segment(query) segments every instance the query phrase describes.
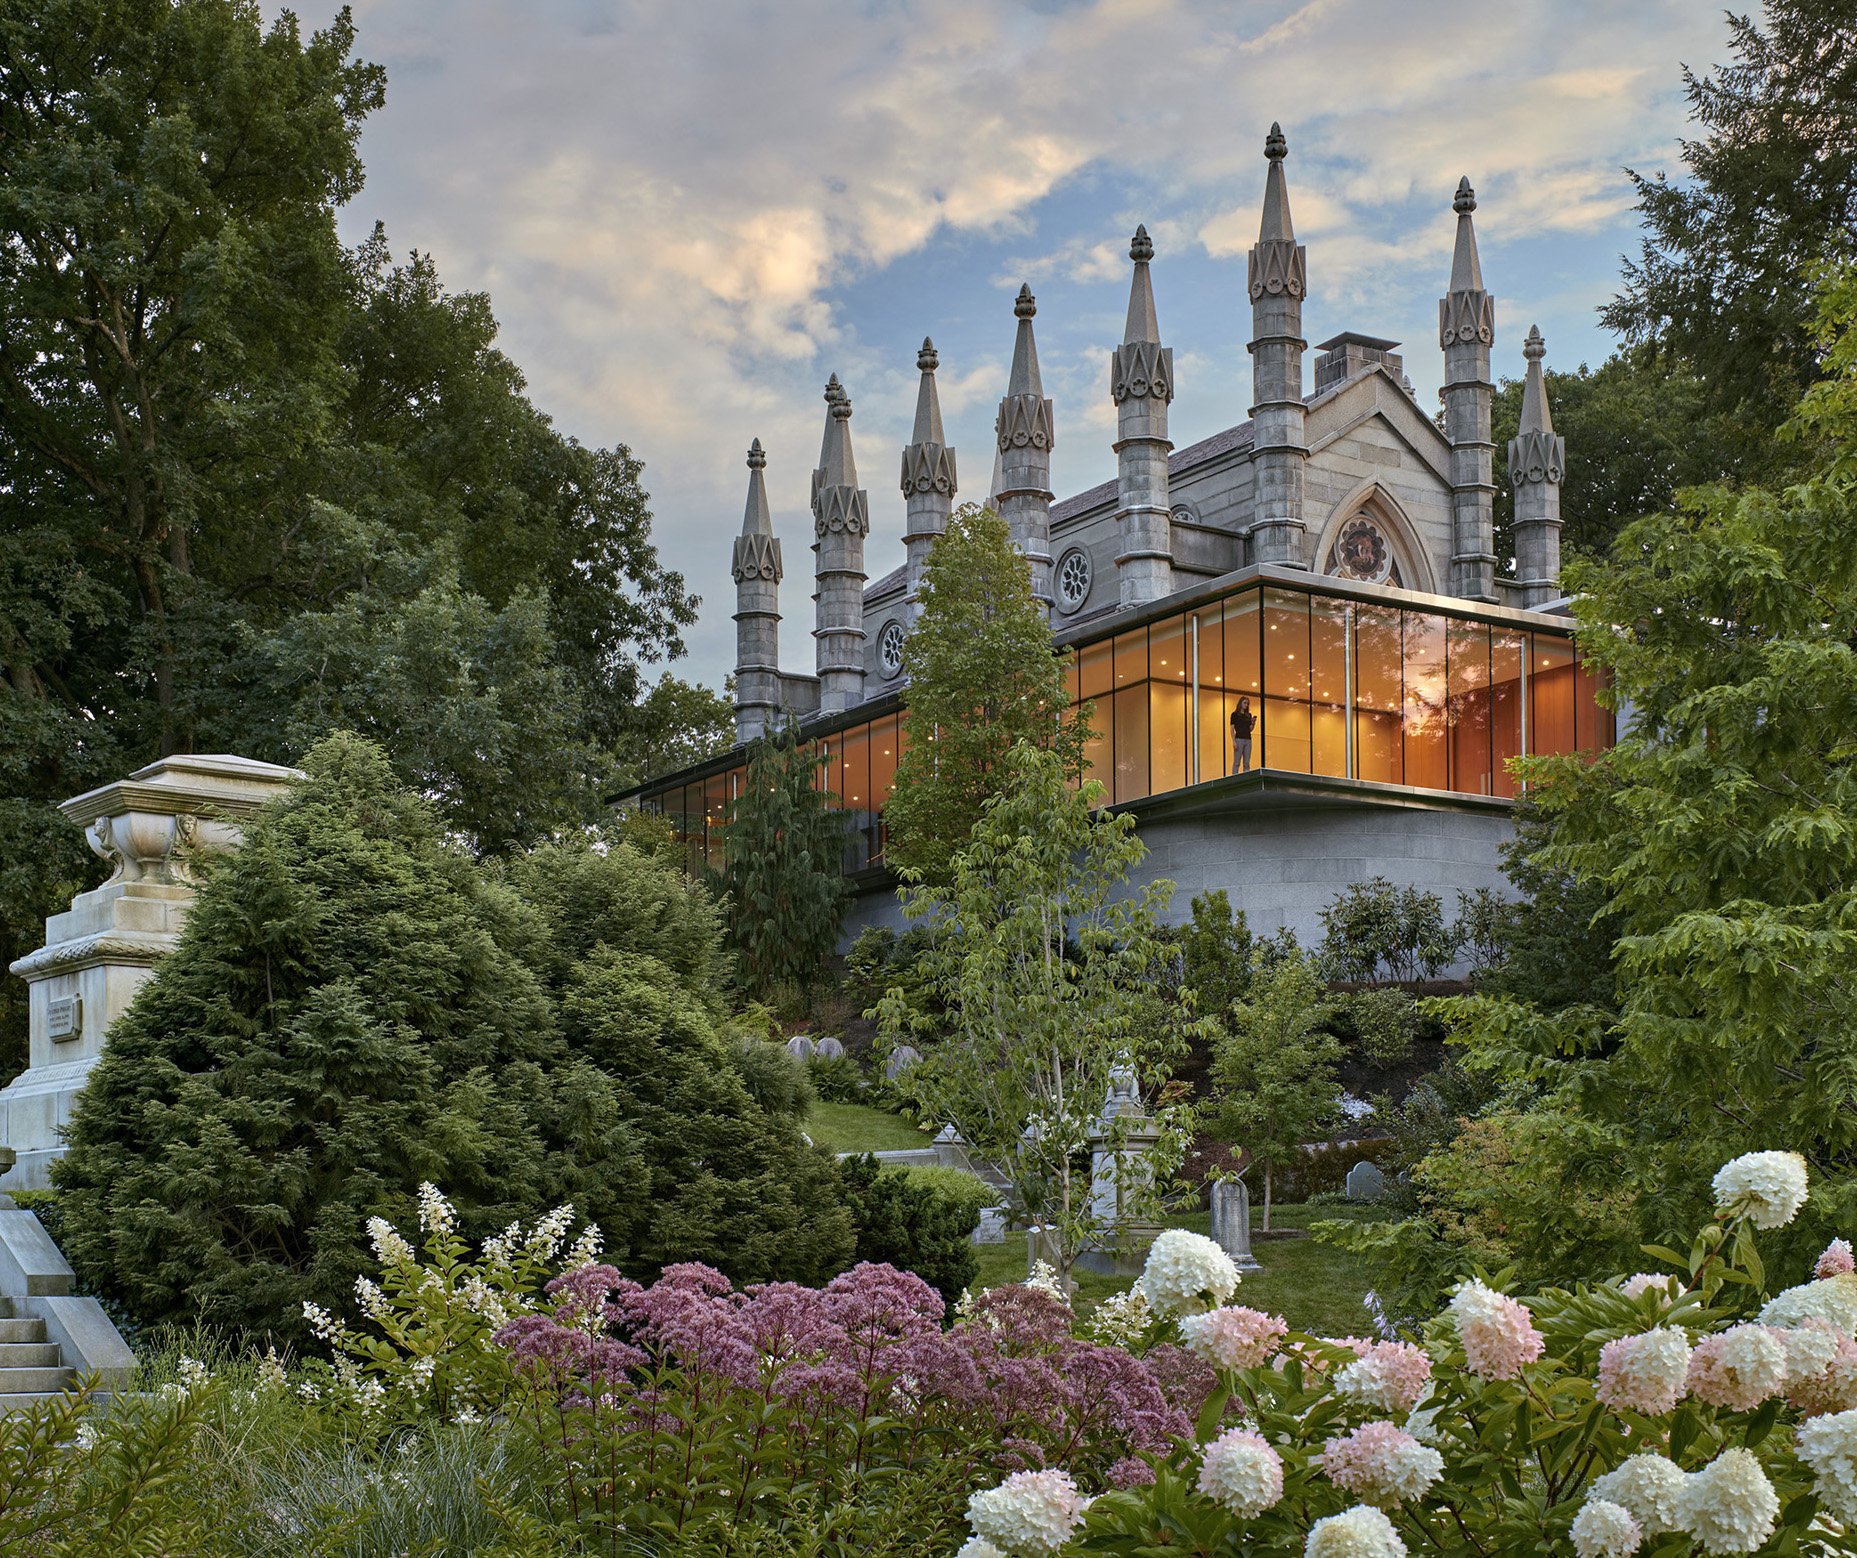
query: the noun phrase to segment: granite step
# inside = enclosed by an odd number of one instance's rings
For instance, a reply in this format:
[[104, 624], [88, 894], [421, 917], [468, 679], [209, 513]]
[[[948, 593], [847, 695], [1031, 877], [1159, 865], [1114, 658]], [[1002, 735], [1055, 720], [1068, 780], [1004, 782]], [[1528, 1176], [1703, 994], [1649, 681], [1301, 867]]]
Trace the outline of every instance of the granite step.
[[69, 1390], [75, 1383], [75, 1371], [60, 1365], [32, 1367], [0, 1367], [0, 1399], [8, 1396], [53, 1394]]
[[38, 1342], [8, 1343], [0, 1342], [0, 1377], [7, 1369], [63, 1367], [62, 1351], [57, 1344], [49, 1341]]
[[28, 1319], [0, 1318], [0, 1345], [34, 1344], [46, 1342], [45, 1320], [36, 1318]]

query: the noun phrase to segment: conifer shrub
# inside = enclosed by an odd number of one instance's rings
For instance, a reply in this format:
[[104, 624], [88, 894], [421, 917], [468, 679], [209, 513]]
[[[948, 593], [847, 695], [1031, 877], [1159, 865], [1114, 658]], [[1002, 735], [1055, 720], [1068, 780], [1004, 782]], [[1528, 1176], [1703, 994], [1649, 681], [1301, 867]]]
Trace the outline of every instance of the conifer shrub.
[[[872, 1154], [842, 1159], [838, 1168], [856, 1233], [856, 1255], [859, 1262], [882, 1263], [917, 1274], [951, 1305], [978, 1277], [978, 1263], [970, 1237], [978, 1224], [981, 1207], [995, 1198], [981, 1181], [969, 1175], [930, 1176], [883, 1166]], [[972, 1192], [944, 1181], [966, 1179], [974, 1187]]]

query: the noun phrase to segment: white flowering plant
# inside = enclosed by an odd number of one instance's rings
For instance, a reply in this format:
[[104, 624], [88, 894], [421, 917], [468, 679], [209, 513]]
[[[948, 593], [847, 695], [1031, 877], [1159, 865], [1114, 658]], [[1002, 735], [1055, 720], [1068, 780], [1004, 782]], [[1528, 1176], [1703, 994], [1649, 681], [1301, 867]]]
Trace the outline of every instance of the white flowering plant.
[[[1153, 1481], [1104, 1493], [1091, 1502], [1065, 1552], [1385, 1558], [1408, 1554], [1573, 1554], [1577, 1558], [1711, 1554], [1857, 1553], [1857, 1276], [1847, 1244], [1835, 1241], [1808, 1280], [1774, 1293], [1756, 1247], [1756, 1231], [1787, 1224], [1807, 1198], [1805, 1165], [1792, 1154], [1757, 1153], [1725, 1166], [1716, 1181], [1717, 1214], [1685, 1251], [1650, 1245], [1645, 1252], [1664, 1269], [1515, 1298], [1488, 1272], [1460, 1284], [1444, 1311], [1407, 1339], [1317, 1338], [1206, 1290], [1162, 1322], [1218, 1374], [1191, 1441], [1147, 1458]], [[1169, 1249], [1150, 1296], [1173, 1294], [1200, 1251]]]
[[548, 1280], [596, 1261], [602, 1244], [597, 1226], [589, 1222], [570, 1244], [575, 1210], [563, 1205], [526, 1226], [515, 1221], [475, 1252], [457, 1230], [453, 1209], [439, 1190], [429, 1183], [420, 1185], [418, 1245], [381, 1217], [370, 1218], [366, 1228], [379, 1268], [378, 1279], [362, 1276], [355, 1283], [357, 1323], [346, 1324], [316, 1304], [305, 1303], [305, 1318], [330, 1358], [305, 1360], [292, 1385], [301, 1397], [345, 1411], [382, 1430], [432, 1417], [470, 1423], [501, 1404], [510, 1386], [508, 1350], [493, 1344], [494, 1333], [515, 1317], [533, 1312]]

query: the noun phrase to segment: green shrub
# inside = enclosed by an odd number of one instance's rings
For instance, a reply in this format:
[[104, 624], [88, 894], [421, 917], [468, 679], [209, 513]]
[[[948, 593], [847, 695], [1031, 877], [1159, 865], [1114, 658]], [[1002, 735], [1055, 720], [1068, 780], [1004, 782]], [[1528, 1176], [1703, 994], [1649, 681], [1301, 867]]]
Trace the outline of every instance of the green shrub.
[[816, 1096], [828, 1102], [854, 1102], [860, 1098], [864, 1090], [864, 1081], [861, 1069], [853, 1057], [846, 1054], [834, 1057], [815, 1056], [808, 1059], [805, 1066], [806, 1075]]
[[[970, 1236], [978, 1224], [981, 1206], [991, 1203], [991, 1192], [975, 1177], [944, 1170], [912, 1171], [885, 1167], [871, 1154], [841, 1160], [838, 1169], [855, 1229], [858, 1260], [886, 1264], [914, 1272], [940, 1293], [950, 1306], [975, 1281], [979, 1269]], [[969, 1181], [986, 1194], [983, 1198], [952, 1181]]]

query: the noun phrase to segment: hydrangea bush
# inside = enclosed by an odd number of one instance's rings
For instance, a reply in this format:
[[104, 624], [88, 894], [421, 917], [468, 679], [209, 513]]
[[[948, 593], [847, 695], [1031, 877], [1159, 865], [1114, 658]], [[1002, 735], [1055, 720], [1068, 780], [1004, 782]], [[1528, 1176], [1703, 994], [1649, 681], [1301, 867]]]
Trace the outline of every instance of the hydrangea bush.
[[1165, 1235], [1138, 1287], [1146, 1322], [1137, 1350], [1177, 1341], [1217, 1373], [1192, 1437], [1144, 1459], [1149, 1480], [1086, 1497], [1075, 1489], [1018, 1486], [1008, 1499], [979, 1494], [970, 1506], [973, 1558], [1038, 1558], [1055, 1551], [1397, 1558], [1404, 1554], [1572, 1554], [1579, 1558], [1704, 1554], [1857, 1553], [1857, 1280], [1848, 1244], [1834, 1242], [1808, 1279], [1771, 1296], [1754, 1233], [1787, 1225], [1807, 1198], [1805, 1164], [1796, 1154], [1761, 1152], [1728, 1163], [1714, 1181], [1718, 1212], [1685, 1252], [1650, 1246], [1646, 1253], [1668, 1268], [1518, 1299], [1487, 1274], [1460, 1285], [1444, 1310], [1412, 1340], [1326, 1339], [1294, 1332], [1282, 1320], [1232, 1303], [1237, 1277], [1211, 1242], [1183, 1233]]

